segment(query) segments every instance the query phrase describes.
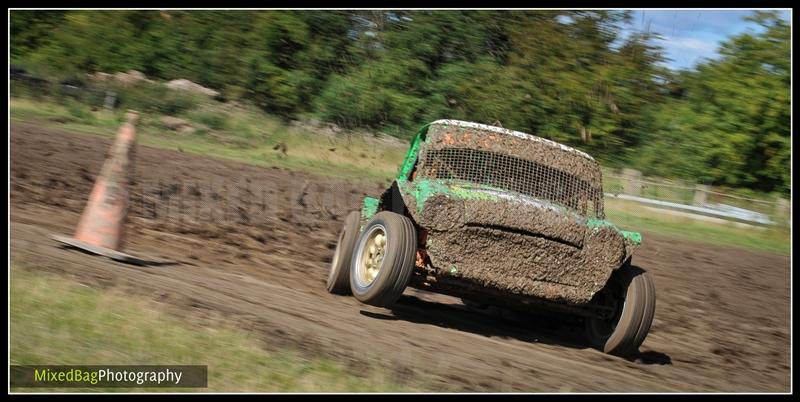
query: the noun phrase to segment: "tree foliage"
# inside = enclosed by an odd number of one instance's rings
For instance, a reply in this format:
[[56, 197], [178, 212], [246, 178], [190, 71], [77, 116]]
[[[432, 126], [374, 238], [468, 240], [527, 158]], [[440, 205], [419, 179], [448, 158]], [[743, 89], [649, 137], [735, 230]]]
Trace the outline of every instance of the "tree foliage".
[[648, 173], [692, 177], [710, 183], [788, 193], [790, 189], [790, 78], [790, 28], [784, 21], [769, 13], [758, 13], [753, 19], [764, 27], [763, 34], [755, 35], [746, 33], [728, 40], [720, 47], [721, 59], [700, 64], [695, 71], [684, 72], [677, 77], [672, 89], [675, 93], [666, 103], [650, 111], [648, 132], [642, 136], [648, 138], [638, 161], [642, 169]]
[[12, 11], [11, 16], [11, 60], [53, 75], [138, 70], [155, 79], [185, 78], [222, 91], [226, 98], [244, 99], [271, 113], [291, 118], [305, 113], [349, 127], [399, 127], [413, 133], [413, 128], [434, 119], [451, 118], [481, 122], [529, 132], [585, 149], [609, 164], [634, 165], [648, 173], [769, 191], [789, 192], [790, 126], [790, 27], [773, 13], [758, 12], [749, 17], [764, 28], [762, 33], [749, 32], [729, 39], [720, 48], [721, 59], [701, 63], [695, 70], [674, 72], [663, 67], [664, 56], [650, 33], [622, 35], [621, 24], [630, 20], [629, 12], [603, 11], [133, 11]]

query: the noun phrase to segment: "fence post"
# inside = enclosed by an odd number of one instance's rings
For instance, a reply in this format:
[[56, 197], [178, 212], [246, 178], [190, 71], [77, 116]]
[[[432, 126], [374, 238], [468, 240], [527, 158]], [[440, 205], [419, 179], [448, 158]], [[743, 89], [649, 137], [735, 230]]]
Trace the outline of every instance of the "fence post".
[[104, 108], [108, 111], [112, 113], [114, 109], [116, 104], [116, 93], [113, 91], [106, 91], [106, 95], [104, 101]]
[[641, 184], [642, 175], [640, 171], [633, 169], [626, 168], [622, 170], [623, 180], [623, 193], [630, 195], [639, 196], [641, 195], [642, 183]]
[[787, 220], [788, 221], [790, 217], [790, 201], [779, 196], [776, 201], [774, 215], [775, 220], [777, 225], [783, 226], [785, 222], [788, 224]]
[[709, 185], [697, 184], [696, 183], [694, 192], [693, 203], [694, 205], [698, 206], [706, 204], [707, 200], [707, 196], [709, 189]]

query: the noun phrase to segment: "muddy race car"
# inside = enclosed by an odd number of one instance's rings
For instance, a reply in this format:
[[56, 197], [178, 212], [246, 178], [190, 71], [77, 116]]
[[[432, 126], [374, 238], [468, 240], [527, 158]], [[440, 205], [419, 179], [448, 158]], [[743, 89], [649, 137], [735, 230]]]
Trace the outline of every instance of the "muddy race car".
[[379, 198], [364, 197], [362, 209], [346, 216], [331, 265], [326, 287], [331, 293], [350, 294], [363, 303], [384, 307], [396, 302], [407, 286], [459, 297], [472, 306], [492, 305], [520, 312], [549, 311], [583, 319], [590, 344], [607, 353], [624, 356], [636, 353], [651, 327], [655, 308], [655, 289], [651, 276], [631, 263], [631, 256], [642, 241], [640, 233], [621, 230], [604, 218], [601, 167], [586, 153], [546, 139], [498, 127], [453, 120], [438, 120], [423, 127], [414, 139], [394, 182]]

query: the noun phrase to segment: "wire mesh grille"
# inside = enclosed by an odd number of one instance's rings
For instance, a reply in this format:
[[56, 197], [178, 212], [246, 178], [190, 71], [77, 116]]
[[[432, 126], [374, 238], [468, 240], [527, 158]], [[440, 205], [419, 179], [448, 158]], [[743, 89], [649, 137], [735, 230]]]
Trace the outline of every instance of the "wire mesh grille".
[[487, 151], [467, 148], [446, 148], [442, 149], [430, 149], [423, 153], [419, 175], [432, 178], [456, 180], [489, 186], [549, 201], [566, 207], [584, 216], [603, 217], [602, 190], [592, 186], [584, 180], [546, 165], [523, 159]]

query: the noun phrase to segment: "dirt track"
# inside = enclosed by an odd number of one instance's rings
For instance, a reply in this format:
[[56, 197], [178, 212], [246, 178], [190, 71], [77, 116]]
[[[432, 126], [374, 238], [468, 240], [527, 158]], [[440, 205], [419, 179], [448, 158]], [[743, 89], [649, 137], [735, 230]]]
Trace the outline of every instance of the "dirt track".
[[[355, 208], [362, 193], [378, 194], [380, 185], [339, 182], [279, 169], [263, 168], [138, 146], [133, 202], [126, 251], [176, 260], [176, 265], [145, 268], [129, 266], [59, 248], [48, 237], [50, 233], [71, 234], [111, 141], [15, 121], [11, 129], [11, 260], [27, 268], [57, 272], [93, 286], [123, 286], [136, 296], [157, 299], [173, 312], [221, 313], [248, 329], [268, 347], [290, 345], [310, 354], [323, 354], [342, 360], [357, 374], [365, 362], [378, 360], [396, 373], [398, 382], [434, 377], [433, 390], [504, 391], [789, 391], [789, 258], [785, 256], [689, 243], [645, 233], [645, 242], [633, 261], [654, 274], [658, 295], [655, 322], [638, 358], [630, 361], [602, 354], [584, 345], [577, 328], [548, 319], [473, 312], [452, 298], [409, 290], [392, 310], [367, 307], [350, 298], [327, 294], [324, 284], [338, 231], [346, 211]], [[232, 178], [238, 178], [238, 194], [231, 195]]]

